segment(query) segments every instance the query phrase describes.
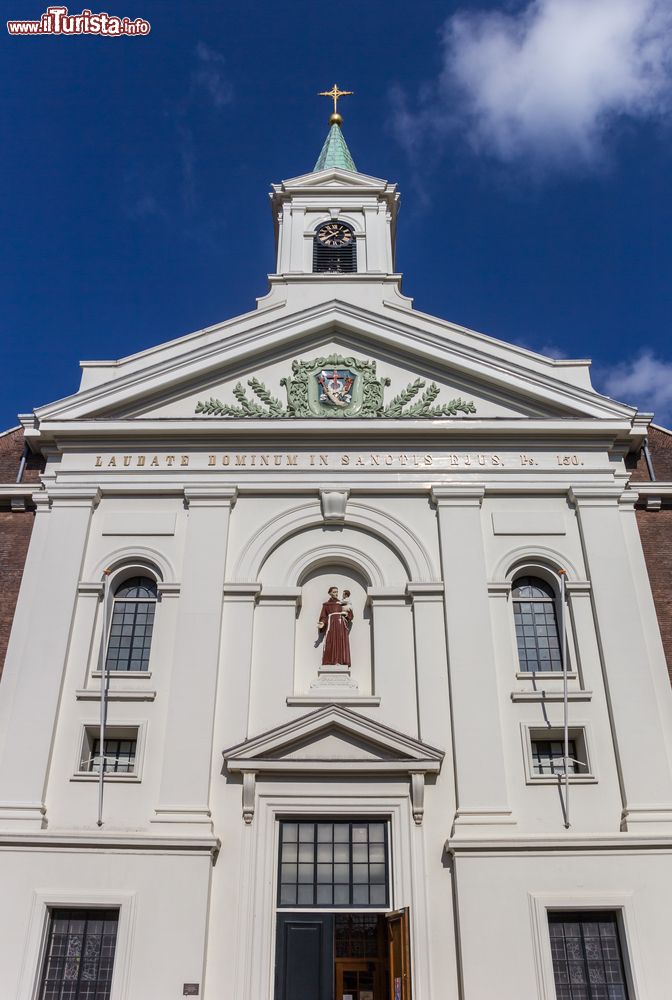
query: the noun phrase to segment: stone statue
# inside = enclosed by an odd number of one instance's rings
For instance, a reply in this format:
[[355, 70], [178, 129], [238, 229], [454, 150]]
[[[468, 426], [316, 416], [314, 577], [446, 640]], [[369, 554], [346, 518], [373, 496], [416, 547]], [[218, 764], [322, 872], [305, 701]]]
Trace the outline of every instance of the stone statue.
[[351, 666], [349, 635], [353, 619], [353, 611], [349, 600], [350, 592], [345, 590], [340, 600], [337, 586], [333, 586], [328, 590], [329, 598], [322, 606], [317, 628], [324, 634], [322, 665], [340, 665]]

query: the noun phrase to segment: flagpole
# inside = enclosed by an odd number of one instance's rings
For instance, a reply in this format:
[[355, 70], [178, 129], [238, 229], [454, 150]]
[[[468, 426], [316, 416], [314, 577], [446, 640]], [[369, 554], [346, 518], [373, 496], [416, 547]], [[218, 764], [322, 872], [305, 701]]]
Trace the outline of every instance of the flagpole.
[[561, 656], [563, 675], [563, 729], [564, 743], [563, 758], [564, 770], [563, 774], [565, 794], [565, 827], [569, 829], [570, 823], [569, 800], [569, 730], [568, 707], [568, 683], [567, 650], [565, 620], [566, 582], [566, 570], [559, 571], [561, 585], [560, 602], [560, 623]]
[[106, 568], [103, 572], [103, 601], [101, 653], [102, 661], [100, 665], [101, 684], [100, 695], [99, 755], [98, 809], [97, 824], [100, 828], [103, 824], [103, 798], [105, 765], [106, 761], [104, 748], [107, 705], [107, 652], [108, 632], [109, 582], [110, 570]]

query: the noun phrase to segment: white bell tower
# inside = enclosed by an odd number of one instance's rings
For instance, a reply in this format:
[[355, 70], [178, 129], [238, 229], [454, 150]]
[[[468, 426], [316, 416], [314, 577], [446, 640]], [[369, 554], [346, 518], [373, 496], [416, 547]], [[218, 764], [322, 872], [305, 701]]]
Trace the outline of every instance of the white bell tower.
[[335, 109], [329, 120], [329, 132], [314, 168], [311, 172], [273, 185], [270, 195], [274, 222], [276, 254], [276, 272], [269, 276], [273, 298], [285, 287], [287, 298], [293, 297], [292, 286], [301, 286], [303, 296], [312, 301], [325, 296], [325, 285], [329, 286], [329, 298], [368, 300], [373, 292], [376, 299], [387, 298], [411, 304], [400, 292], [401, 275], [395, 271], [396, 222], [399, 205], [399, 195], [396, 184], [358, 172], [343, 136], [341, 115], [336, 111], [336, 100], [345, 93], [335, 86], [329, 94], [334, 100]]

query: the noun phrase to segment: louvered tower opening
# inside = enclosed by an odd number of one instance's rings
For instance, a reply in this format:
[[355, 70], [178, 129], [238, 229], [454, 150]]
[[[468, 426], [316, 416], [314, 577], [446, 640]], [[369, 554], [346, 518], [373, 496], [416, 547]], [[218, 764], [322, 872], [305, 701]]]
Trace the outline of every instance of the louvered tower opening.
[[323, 245], [318, 238], [318, 233], [314, 236], [313, 251], [313, 273], [353, 273], [357, 270], [356, 247], [356, 240], [352, 229], [353, 237], [347, 245], [332, 247]]

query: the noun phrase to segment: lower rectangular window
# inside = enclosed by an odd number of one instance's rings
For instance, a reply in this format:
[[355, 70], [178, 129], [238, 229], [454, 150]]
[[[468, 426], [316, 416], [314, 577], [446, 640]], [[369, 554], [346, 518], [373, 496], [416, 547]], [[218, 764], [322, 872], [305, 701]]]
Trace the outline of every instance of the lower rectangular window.
[[629, 1000], [617, 915], [611, 911], [549, 912], [548, 918], [555, 987], [557, 1000]]
[[50, 917], [43, 970], [40, 983], [39, 1000], [110, 1000], [112, 977], [117, 935], [119, 911], [115, 909], [54, 908], [50, 912]]

